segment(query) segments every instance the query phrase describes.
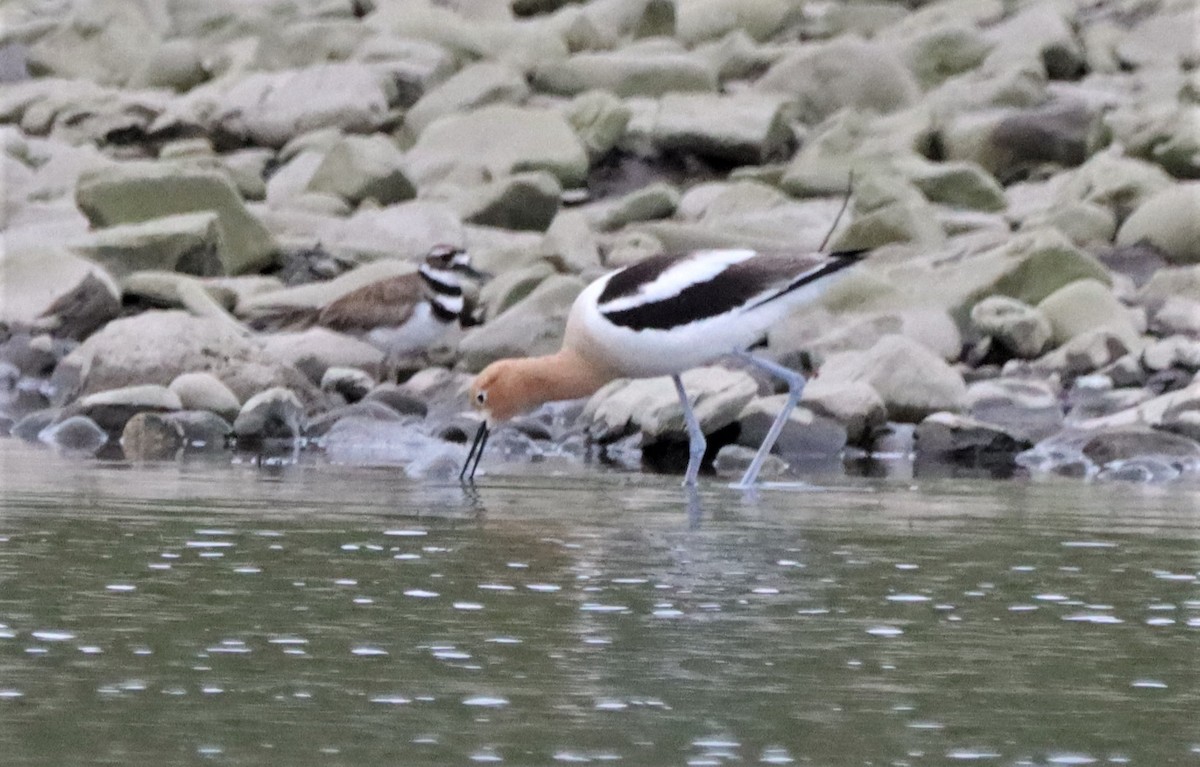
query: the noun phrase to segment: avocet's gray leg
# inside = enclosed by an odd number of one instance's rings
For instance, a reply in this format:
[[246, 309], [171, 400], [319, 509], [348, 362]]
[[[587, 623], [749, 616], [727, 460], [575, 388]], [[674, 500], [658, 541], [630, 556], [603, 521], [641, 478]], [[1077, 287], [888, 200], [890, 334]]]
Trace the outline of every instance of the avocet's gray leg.
[[689, 461], [683, 484], [685, 486], [695, 486], [702, 459], [706, 448], [706, 439], [695, 416], [680, 377], [677, 373], [672, 376], [682, 407], [689, 437]]
[[784, 380], [788, 386], [788, 399], [776, 418], [747, 470], [735, 487], [747, 488], [755, 482], [762, 465], [778, 438], [789, 416], [798, 403], [804, 388], [805, 378], [800, 373], [773, 362], [755, 356], [740, 350], [736, 356]]

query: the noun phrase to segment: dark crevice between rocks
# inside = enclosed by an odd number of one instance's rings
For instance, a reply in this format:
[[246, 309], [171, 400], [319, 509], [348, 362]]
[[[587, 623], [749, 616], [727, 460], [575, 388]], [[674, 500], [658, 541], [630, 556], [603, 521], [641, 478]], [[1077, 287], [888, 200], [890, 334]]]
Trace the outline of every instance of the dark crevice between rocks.
[[[689, 459], [689, 451], [688, 442], [671, 439], [664, 439], [642, 446], [642, 460], [644, 468], [657, 473], [682, 475], [686, 470]], [[740, 426], [735, 422], [706, 435], [707, 442], [704, 457], [701, 463], [701, 472], [707, 474], [714, 473], [713, 462], [719, 450], [727, 445], [735, 443], [740, 433]]]

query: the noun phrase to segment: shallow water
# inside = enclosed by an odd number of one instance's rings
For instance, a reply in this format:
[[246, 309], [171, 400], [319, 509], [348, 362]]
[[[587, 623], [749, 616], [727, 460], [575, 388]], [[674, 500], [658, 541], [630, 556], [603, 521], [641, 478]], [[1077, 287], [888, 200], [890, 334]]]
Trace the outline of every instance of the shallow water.
[[977, 481], [828, 480], [818, 488], [767, 488], [752, 496], [706, 484], [691, 511], [674, 478], [610, 475], [486, 478], [474, 489], [416, 483], [395, 472], [322, 466], [130, 465], [74, 462], [6, 440], [0, 446], [0, 762], [6, 765], [132, 764], [415, 765], [606, 763], [658, 765], [1200, 764], [1200, 494], [1191, 489]]

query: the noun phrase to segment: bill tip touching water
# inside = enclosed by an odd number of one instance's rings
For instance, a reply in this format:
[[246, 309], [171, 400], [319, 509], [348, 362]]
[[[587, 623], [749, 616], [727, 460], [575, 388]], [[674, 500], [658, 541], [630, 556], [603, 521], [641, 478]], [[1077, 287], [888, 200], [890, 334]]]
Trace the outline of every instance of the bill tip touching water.
[[866, 256], [866, 250], [824, 254], [770, 253], [746, 249], [700, 250], [681, 257], [656, 256], [602, 276], [582, 291], [571, 307], [561, 350], [541, 357], [503, 359], [490, 364], [471, 382], [470, 401], [483, 417], [459, 479], [473, 479], [492, 426], [547, 402], [589, 396], [613, 379], [672, 376], [689, 435], [689, 461], [683, 484], [694, 486], [707, 443], [679, 375], [684, 371], [730, 354], [787, 382], [788, 398], [738, 485], [751, 486], [804, 388], [802, 374], [745, 351], [791, 311], [818, 298], [837, 276]]

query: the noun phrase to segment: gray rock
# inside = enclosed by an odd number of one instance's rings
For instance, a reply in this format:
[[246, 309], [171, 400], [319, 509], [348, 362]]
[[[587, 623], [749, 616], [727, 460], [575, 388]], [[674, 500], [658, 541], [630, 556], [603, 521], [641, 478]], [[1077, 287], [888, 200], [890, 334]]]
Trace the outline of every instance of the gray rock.
[[205, 82], [211, 74], [205, 66], [204, 52], [196, 40], [179, 38], [163, 41], [154, 47], [140, 67], [131, 73], [128, 84], [132, 88], [168, 89], [180, 92], [184, 92]]
[[1113, 462], [1153, 456], [1162, 457], [1174, 462], [1200, 463], [1200, 443], [1183, 436], [1149, 428], [1128, 427], [1105, 429], [1091, 435], [1082, 448], [1083, 454], [1095, 463], [1103, 465]]
[[225, 449], [229, 438], [233, 433], [233, 428], [229, 421], [213, 412], [205, 410], [186, 410], [164, 414], [162, 417], [180, 426], [183, 430], [185, 450], [220, 451]]
[[[683, 410], [670, 377], [643, 379], [622, 379], [604, 386], [589, 399], [582, 416], [590, 436], [597, 441], [611, 441], [634, 431], [641, 431], [645, 442], [653, 442], [662, 438], [686, 439]], [[747, 373], [718, 367], [704, 367], [685, 371], [681, 377], [697, 420], [705, 433], [711, 433], [736, 421], [746, 406], [758, 393], [757, 381]]]
[[577, 278], [561, 275], [554, 275], [544, 280], [529, 295], [495, 318], [465, 334], [458, 346], [462, 365], [465, 369], [479, 371], [488, 364], [501, 358], [517, 356], [530, 356], [552, 353], [560, 347], [566, 320], [571, 306], [585, 284]]
[[[65, 310], [69, 305], [84, 309], [94, 306], [102, 310], [117, 301], [120, 292], [112, 278], [99, 266], [58, 247], [9, 249], [3, 254], [0, 266], [4, 286], [3, 299], [0, 303], [0, 322], [27, 327], [38, 323], [42, 315], [57, 303]], [[82, 320], [95, 313], [91, 311], [78, 311], [79, 319]], [[83, 322], [89, 332], [95, 327], [95, 321]], [[105, 311], [96, 317], [102, 321], [109, 318], [109, 312]], [[79, 297], [92, 296], [92, 300], [81, 301], [74, 297], [78, 293]], [[105, 298], [99, 287], [109, 292], [107, 300], [94, 300]]]
[[399, 100], [399, 93], [387, 70], [351, 62], [314, 65], [289, 71], [250, 73], [240, 78], [224, 93], [207, 121], [211, 131], [216, 131], [263, 146], [280, 147], [300, 134], [321, 128], [334, 127], [348, 133], [369, 133], [382, 127], [388, 119], [390, 107]]
[[801, 401], [804, 407], [815, 414], [831, 419], [841, 425], [846, 433], [846, 440], [849, 444], [862, 445], [869, 441], [873, 433], [884, 426], [887, 420], [887, 409], [881, 397], [869, 384], [861, 382], [841, 383], [829, 383], [820, 376], [805, 385]]
[[964, 114], [951, 121], [940, 136], [948, 159], [973, 161], [1004, 182], [1014, 179], [1040, 164], [1049, 163], [1068, 166], [1080, 165], [1089, 157], [1098, 141], [1100, 115], [1098, 111], [1081, 102], [1058, 102], [1027, 109], [1002, 109]]
[[[378, 403], [386, 406], [394, 412], [403, 415], [409, 415], [423, 417], [428, 413], [427, 395], [420, 394], [413, 386], [384, 383], [376, 386], [365, 396], [363, 401], [369, 403]], [[465, 398], [459, 398], [460, 405]]]
[[976, 420], [967, 416], [943, 412], [931, 414], [917, 425], [915, 433], [915, 445], [919, 458], [935, 457], [974, 464], [985, 464], [1004, 460], [1032, 446], [1032, 441], [1016, 435], [999, 425]]
[[966, 162], [942, 162], [938, 163], [916, 163], [906, 167], [906, 174], [915, 187], [930, 201], [957, 207], [985, 211], [999, 211], [1004, 209], [1007, 203], [1003, 189], [993, 176], [974, 163]]
[[208, 372], [191, 372], [176, 376], [170, 383], [168, 387], [179, 399], [182, 408], [191, 411], [209, 411], [227, 419], [234, 418], [242, 406], [237, 397], [220, 379]]
[[169, 19], [165, 9], [150, 3], [130, 3], [119, 0], [93, 0], [76, 6], [62, 9], [63, 15], [56, 14], [58, 22], [31, 45], [28, 54], [28, 68], [35, 77], [55, 77], [87, 79], [102, 83], [120, 85], [126, 83], [143, 66], [169, 28]]
[[889, 335], [882, 338], [866, 352], [849, 351], [831, 355], [820, 369], [822, 378], [835, 384], [857, 382], [869, 383], [884, 401], [890, 420], [916, 422], [937, 411], [961, 411], [966, 403], [966, 387], [960, 374], [925, 347], [903, 336]]
[[179, 311], [147, 311], [135, 316], [112, 321], [64, 358], [56, 370], [52, 382], [56, 390], [56, 401], [64, 402], [76, 396], [133, 385], [155, 383], [165, 386], [183, 373], [208, 372], [221, 379], [241, 400], [271, 386], [290, 386], [308, 402], [315, 402], [320, 394], [296, 369], [267, 354], [251, 341], [216, 320], [196, 318]]
[[83, 455], [95, 455], [109, 440], [108, 434], [94, 421], [86, 416], [76, 415], [48, 425], [38, 432], [37, 439], [41, 442], [68, 454]]
[[1179, 184], [1159, 192], [1145, 200], [1128, 218], [1117, 233], [1117, 245], [1127, 245], [1149, 242], [1174, 264], [1189, 264], [1200, 263], [1200, 181]]
[[151, 461], [174, 460], [184, 449], [186, 442], [185, 432], [182, 425], [158, 413], [139, 413], [131, 418], [124, 426], [120, 440], [126, 458], [135, 461]]
[[1090, 155], [1087, 161], [1074, 170], [1060, 175], [1055, 180], [1055, 202], [1078, 201], [1090, 202], [1111, 210], [1119, 221], [1124, 219], [1153, 196], [1173, 186], [1176, 182], [1168, 174], [1156, 165], [1122, 154], [1117, 147]]
[[790, 155], [795, 139], [787, 120], [788, 97], [770, 93], [745, 92], [731, 95], [669, 93], [660, 99], [651, 135], [652, 141], [659, 150], [685, 152], [722, 161], [750, 164], [759, 164]]
[[334, 408], [308, 422], [305, 432], [307, 437], [312, 438], [323, 437], [339, 422], [344, 419], [358, 419], [388, 422], [407, 422], [415, 420], [414, 417], [401, 415], [387, 405], [377, 401], [361, 401]]
[[1150, 343], [1141, 351], [1141, 363], [1147, 371], [1157, 372], [1173, 368], [1181, 368], [1193, 373], [1200, 369], [1200, 340], [1181, 336], [1172, 336]]
[[240, 445], [275, 439], [299, 439], [303, 432], [305, 423], [305, 412], [300, 400], [294, 392], [284, 387], [276, 387], [258, 393], [245, 402], [233, 424], [234, 433]]
[[139, 223], [118, 225], [98, 230], [71, 245], [73, 251], [104, 266], [113, 276], [119, 279], [140, 270], [158, 270], [204, 276], [225, 274], [225, 265], [233, 261], [223, 237], [218, 214], [209, 211], [168, 216]]
[[915, 80], [892, 48], [885, 44], [848, 38], [802, 46], [773, 65], [755, 84], [757, 90], [783, 94], [796, 100], [804, 122], [815, 123], [846, 107], [885, 113], [901, 109], [918, 101], [919, 89]]
[[28, 413], [16, 420], [10, 430], [10, 435], [18, 438], [24, 441], [33, 443], [39, 441], [39, 434], [45, 429], [60, 419], [62, 408], [47, 408]]
[[546, 258], [553, 262], [557, 270], [577, 274], [583, 272], [593, 273], [601, 267], [600, 246], [597, 235], [588, 222], [588, 218], [579, 210], [559, 210], [546, 232], [546, 246], [551, 251]]
[[1064, 376], [1071, 377], [1092, 373], [1112, 363], [1139, 346], [1139, 341], [1131, 344], [1126, 334], [1105, 328], [1081, 332], [1056, 349], [1031, 362], [1031, 369], [1040, 374], [1057, 373]]
[[1117, 412], [1078, 422], [1078, 426], [1083, 429], [1098, 429], [1137, 426], [1157, 427], [1184, 412], [1200, 410], [1200, 384], [1194, 383], [1185, 388], [1145, 400]]
[[1035, 229], [1039, 227], [1052, 227], [1063, 233], [1075, 244], [1093, 251], [1100, 246], [1105, 246], [1112, 242], [1117, 230], [1116, 215], [1109, 209], [1091, 202], [1079, 201], [1077, 202], [1065, 202], [1026, 218], [1021, 224], [1021, 229]]
[[1083, 52], [1066, 14], [1053, 4], [1037, 4], [1022, 9], [988, 30], [988, 36], [994, 45], [983, 64], [987, 70], [1000, 71], [1010, 66], [1024, 66], [1031, 64], [1040, 68], [1052, 79], [1070, 79], [1078, 76], [1084, 69]]
[[536, 67], [532, 76], [533, 86], [540, 91], [563, 96], [573, 96], [593, 90], [608, 91], [620, 97], [643, 96], [659, 96], [676, 91], [695, 91], [716, 92], [718, 83], [715, 71], [708, 63], [695, 56], [682, 53], [646, 53], [623, 50], [608, 52], [589, 52], [576, 54], [565, 61], [549, 63]]
[[384, 352], [365, 342], [348, 335], [320, 327], [314, 327], [298, 333], [279, 333], [261, 336], [260, 342], [265, 352], [282, 363], [301, 371], [314, 383], [320, 382], [328, 368], [358, 368], [373, 376], [379, 376], [384, 359]]
[[384, 206], [413, 198], [417, 192], [405, 172], [403, 154], [393, 141], [385, 136], [376, 134], [369, 136], [346, 136], [334, 145], [315, 168], [306, 186], [307, 191], [336, 195], [354, 204], [370, 199]]
[[340, 395], [347, 403], [355, 403], [364, 398], [376, 385], [375, 379], [369, 374], [361, 369], [349, 367], [331, 367], [326, 369], [320, 381], [321, 390], [327, 393]]
[[981, 334], [992, 338], [1016, 357], [1031, 359], [1042, 353], [1049, 343], [1052, 335], [1051, 323], [1044, 314], [1034, 307], [1007, 296], [989, 296], [972, 307], [970, 316], [974, 328]]
[[906, 43], [903, 55], [908, 66], [923, 87], [928, 88], [939, 85], [949, 78], [969, 72], [982, 63], [993, 45], [978, 28], [970, 24], [945, 22], [922, 29]]
[[121, 287], [124, 298], [141, 301], [153, 306], [167, 308], [185, 308], [184, 295], [193, 295], [196, 288], [203, 290], [224, 310], [230, 310], [236, 306], [239, 300], [237, 292], [233, 289], [188, 275], [164, 271], [139, 271], [125, 276], [121, 281]]
[[49, 333], [58, 338], [83, 339], [120, 314], [121, 306], [112, 284], [108, 279], [102, 279], [97, 272], [86, 276], [72, 289], [55, 299], [41, 314], [31, 327], [37, 331]]
[[114, 434], [119, 434], [133, 415], [144, 412], [168, 412], [182, 409], [182, 404], [178, 396], [164, 386], [147, 384], [131, 386], [99, 392], [82, 397], [67, 409], [67, 413], [87, 416], [108, 432]]
[[409, 168], [418, 183], [445, 179], [477, 181], [482, 178], [498, 178], [522, 171], [545, 170], [555, 175], [565, 188], [584, 183], [588, 168], [587, 154], [578, 138], [564, 117], [557, 111], [501, 105], [491, 105], [466, 114], [449, 115], [434, 121], [424, 130], [407, 156]]
[[1200, 178], [1200, 107], [1194, 104], [1156, 103], [1152, 101], [1148, 104], [1139, 104], [1116, 110], [1107, 117], [1106, 126], [1112, 129], [1116, 139], [1127, 148], [1130, 154], [1159, 165], [1176, 178]]
[[[848, 434], [846, 429], [835, 419], [818, 414], [805, 407], [796, 407], [786, 421], [772, 452], [786, 457], [825, 457], [838, 456], [847, 443]], [[740, 430], [737, 440], [739, 444], [752, 448], [758, 448], [787, 399], [787, 394], [753, 398], [737, 417]]]
[[468, 388], [474, 377], [470, 374], [437, 367], [430, 367], [416, 373], [399, 387], [400, 391], [426, 404], [430, 411], [444, 411], [459, 412], [466, 401]]
[[[739, 444], [729, 444], [721, 447], [713, 461], [713, 466], [719, 475], [736, 476], [743, 474], [753, 460], [757, 449]], [[767, 480], [784, 476], [788, 469], [788, 463], [778, 455], [770, 454], [763, 463], [758, 474], [760, 480]]]
[[1031, 442], [1045, 438], [1061, 429], [1063, 424], [1063, 408], [1056, 390], [1048, 383], [1034, 379], [1002, 378], [977, 382], [968, 387], [967, 396], [968, 415], [974, 420], [998, 426], [1016, 439]]
[[102, 227], [143, 222], [170, 215], [211, 211], [217, 214], [227, 249], [217, 251], [229, 258], [223, 264], [226, 274], [236, 274], [258, 269], [270, 263], [277, 247], [269, 232], [248, 212], [235, 187], [223, 172], [168, 163], [129, 162], [101, 172], [89, 172], [82, 175], [76, 193], [77, 204], [94, 226]]
[[405, 114], [405, 123], [419, 133], [437, 118], [495, 103], [520, 104], [529, 94], [529, 88], [521, 74], [511, 66], [501, 63], [484, 61], [467, 66], [451, 77], [425, 93]]

